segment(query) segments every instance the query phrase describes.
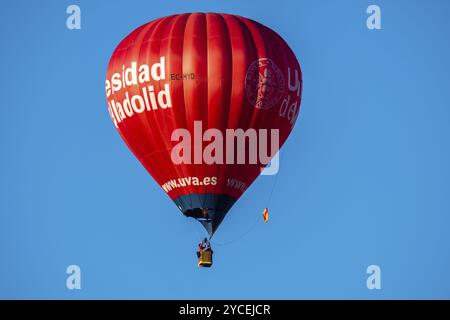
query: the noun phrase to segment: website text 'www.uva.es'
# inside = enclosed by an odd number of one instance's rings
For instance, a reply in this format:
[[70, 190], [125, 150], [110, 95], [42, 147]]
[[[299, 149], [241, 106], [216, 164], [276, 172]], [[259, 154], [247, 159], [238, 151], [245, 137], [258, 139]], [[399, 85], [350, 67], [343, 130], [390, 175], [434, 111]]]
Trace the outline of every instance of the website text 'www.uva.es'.
[[[213, 186], [217, 185], [218, 178], [214, 176], [212, 177], [204, 177], [203, 179], [196, 177], [186, 177], [174, 179], [168, 181], [161, 186], [164, 191], [168, 193], [174, 189], [182, 187], [191, 186], [189, 185], [196, 186], [209, 186], [209, 185]], [[247, 189], [247, 184], [239, 180], [232, 178], [227, 178], [227, 187], [236, 189], [243, 192]]]

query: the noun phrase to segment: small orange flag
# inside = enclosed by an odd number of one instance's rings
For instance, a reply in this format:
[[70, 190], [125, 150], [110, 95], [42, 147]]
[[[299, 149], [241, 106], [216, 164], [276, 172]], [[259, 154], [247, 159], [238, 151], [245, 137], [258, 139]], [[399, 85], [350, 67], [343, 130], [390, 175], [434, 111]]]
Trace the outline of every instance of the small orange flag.
[[269, 218], [268, 209], [269, 208], [265, 208], [262, 215], [265, 223], [267, 223]]

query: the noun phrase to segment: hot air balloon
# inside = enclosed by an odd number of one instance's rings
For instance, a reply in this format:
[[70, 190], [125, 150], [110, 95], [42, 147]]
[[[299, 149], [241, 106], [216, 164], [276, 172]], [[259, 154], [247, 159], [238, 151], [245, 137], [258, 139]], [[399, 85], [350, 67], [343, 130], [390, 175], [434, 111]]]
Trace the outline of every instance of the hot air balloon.
[[282, 38], [272, 30], [255, 21], [236, 15], [217, 13], [186, 13], [156, 19], [136, 29], [123, 39], [112, 54], [108, 67], [105, 86], [109, 114], [122, 139], [154, 179], [168, 195], [185, 216], [194, 218], [201, 222], [210, 236], [214, 234], [229, 210], [256, 178], [286, 140], [292, 129], [299, 113], [302, 89], [302, 75], [300, 66], [293, 52]]

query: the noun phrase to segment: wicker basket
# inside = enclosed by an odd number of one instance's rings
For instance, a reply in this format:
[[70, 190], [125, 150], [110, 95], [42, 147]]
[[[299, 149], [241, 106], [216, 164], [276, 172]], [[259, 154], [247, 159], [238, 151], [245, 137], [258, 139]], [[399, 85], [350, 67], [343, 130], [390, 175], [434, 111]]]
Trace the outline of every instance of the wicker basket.
[[206, 250], [201, 252], [199, 257], [198, 260], [198, 266], [201, 267], [211, 267], [212, 263], [212, 251], [210, 250]]

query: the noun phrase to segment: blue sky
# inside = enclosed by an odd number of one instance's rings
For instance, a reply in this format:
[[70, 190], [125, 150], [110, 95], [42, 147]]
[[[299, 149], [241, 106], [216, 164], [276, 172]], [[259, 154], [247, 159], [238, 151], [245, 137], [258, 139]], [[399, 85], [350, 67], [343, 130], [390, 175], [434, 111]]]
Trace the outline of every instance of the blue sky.
[[[0, 83], [2, 97], [0, 105], [0, 298], [148, 298], [152, 299], [305, 298], [450, 298], [450, 203], [449, 199], [450, 157], [450, 60], [448, 1], [216, 1], [98, 1], [47, 1], [37, 4], [27, 1], [6, 1], [2, 4], [0, 27], [2, 45]], [[194, 252], [196, 243], [204, 233], [200, 223], [184, 218], [122, 142], [109, 117], [104, 94], [104, 80], [109, 57], [120, 40], [136, 27], [161, 16], [191, 11], [215, 11], [239, 14], [256, 20], [274, 29], [287, 41], [298, 57], [303, 70], [304, 92], [299, 121], [283, 149], [278, 177], [261, 176], [229, 213], [215, 237], [215, 266], [210, 270], [198, 269]], [[66, 290], [66, 267], [72, 264], [80, 265], [82, 273], [82, 290]], [[82, 29], [70, 31], [66, 27], [66, 7], [71, 4], [79, 4], [82, 14]], [[373, 264], [379, 265], [382, 272], [382, 290], [368, 290], [366, 286], [366, 267]], [[368, 30], [366, 9], [369, 4], [379, 4], [382, 14], [382, 30]], [[266, 226], [260, 217], [276, 179], [276, 185], [269, 203], [270, 221]]]

